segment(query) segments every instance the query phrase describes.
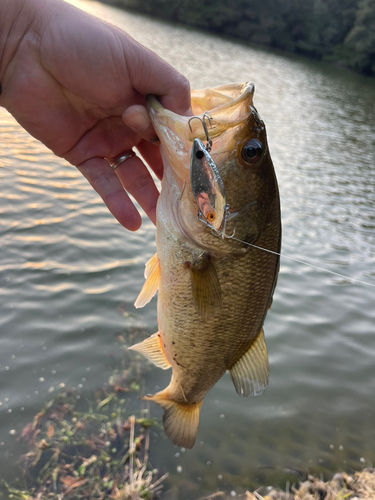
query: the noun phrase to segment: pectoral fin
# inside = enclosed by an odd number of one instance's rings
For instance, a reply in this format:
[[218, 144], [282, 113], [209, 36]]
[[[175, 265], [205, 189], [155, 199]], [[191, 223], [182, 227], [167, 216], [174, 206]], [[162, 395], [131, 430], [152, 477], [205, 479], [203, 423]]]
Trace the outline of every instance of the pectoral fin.
[[155, 333], [148, 338], [141, 342], [128, 348], [131, 350], [137, 351], [141, 353], [157, 366], [163, 369], [167, 369], [171, 367], [171, 366], [164, 353], [162, 346], [161, 338], [159, 333]]
[[159, 286], [160, 276], [160, 263], [156, 253], [150, 258], [145, 267], [145, 276], [146, 280], [143, 286], [139, 295], [134, 304], [135, 308], [140, 308], [147, 304], [152, 298], [155, 294]]
[[157, 256], [157, 253], [156, 253], [146, 262], [145, 267], [144, 275], [145, 279], [147, 279], [152, 271], [157, 267], [159, 266], [159, 260]]
[[197, 266], [194, 265], [190, 266], [192, 286], [193, 296], [195, 307], [198, 313], [201, 317], [203, 321], [207, 321], [213, 317], [220, 313], [222, 302], [222, 296], [220, 283], [215, 268], [209, 258], [206, 258], [201, 265]]
[[238, 395], [246, 397], [251, 395], [253, 396], [260, 395], [266, 388], [268, 384], [269, 369], [267, 348], [265, 342], [263, 328], [253, 343], [246, 353], [240, 358], [230, 370], [230, 375]]
[[169, 393], [168, 388], [152, 396], [144, 396], [142, 399], [154, 401], [164, 409], [163, 424], [166, 435], [171, 439], [173, 443], [181, 447], [192, 448], [195, 442], [199, 421], [200, 411], [203, 400], [195, 404], [181, 404], [169, 399]]

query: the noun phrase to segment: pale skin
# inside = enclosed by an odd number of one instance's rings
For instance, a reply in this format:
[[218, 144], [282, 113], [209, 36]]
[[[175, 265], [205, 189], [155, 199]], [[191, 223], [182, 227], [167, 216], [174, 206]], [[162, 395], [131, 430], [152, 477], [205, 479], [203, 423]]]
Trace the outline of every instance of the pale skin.
[[158, 145], [152, 142], [156, 137], [144, 104], [147, 94], [157, 94], [164, 107], [180, 114], [191, 115], [189, 82], [167, 63], [119, 29], [79, 10], [61, 0], [0, 0], [0, 81], [2, 89], [0, 102], [28, 132], [43, 143], [55, 153], [77, 167], [99, 194], [115, 218], [127, 229], [136, 231], [140, 226], [142, 218], [127, 194], [133, 196], [155, 224], [156, 204], [159, 193], [145, 164], [137, 157], [130, 158], [113, 171], [108, 161], [136, 147], [158, 178], [162, 178], [163, 170]]

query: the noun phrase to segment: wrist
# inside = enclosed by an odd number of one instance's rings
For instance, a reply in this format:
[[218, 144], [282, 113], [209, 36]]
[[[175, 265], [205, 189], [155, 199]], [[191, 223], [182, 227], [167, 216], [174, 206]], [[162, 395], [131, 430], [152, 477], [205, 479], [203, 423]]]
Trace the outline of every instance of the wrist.
[[36, 16], [40, 8], [39, 0], [0, 0], [0, 81], [3, 92], [6, 85], [6, 75], [7, 69], [10, 65], [17, 51], [20, 44], [27, 34], [33, 32], [32, 27], [35, 21]]

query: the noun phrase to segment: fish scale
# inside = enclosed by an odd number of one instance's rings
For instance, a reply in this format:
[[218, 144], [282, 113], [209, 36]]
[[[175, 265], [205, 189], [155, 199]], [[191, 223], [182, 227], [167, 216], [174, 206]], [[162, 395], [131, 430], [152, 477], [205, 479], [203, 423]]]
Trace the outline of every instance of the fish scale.
[[[268, 359], [263, 330], [264, 319], [271, 304], [279, 266], [279, 256], [250, 246], [250, 244], [276, 252], [280, 252], [281, 238], [280, 205], [276, 178], [267, 144], [265, 127], [252, 103], [253, 89], [252, 84], [238, 84], [192, 92], [192, 103], [197, 102], [204, 133], [211, 133], [204, 123], [204, 116], [209, 116], [213, 134], [212, 151], [203, 151], [204, 146], [197, 134], [197, 124], [190, 126], [191, 119], [166, 111], [154, 97], [149, 98], [148, 105], [153, 124], [160, 140], [165, 174], [157, 208], [157, 253], [146, 266], [148, 276], [136, 303], [137, 308], [147, 303], [158, 289], [158, 317], [159, 333], [131, 348], [143, 353], [159, 367], [172, 369], [171, 381], [167, 388], [154, 395], [144, 396], [164, 408], [163, 422], [166, 433], [175, 444], [189, 448], [194, 445], [199, 421], [199, 414], [204, 396], [228, 369], [238, 394], [242, 396], [258, 395], [266, 388], [268, 381]], [[190, 176], [190, 169], [194, 163], [194, 174]], [[219, 203], [215, 202], [215, 196], [220, 196]]]

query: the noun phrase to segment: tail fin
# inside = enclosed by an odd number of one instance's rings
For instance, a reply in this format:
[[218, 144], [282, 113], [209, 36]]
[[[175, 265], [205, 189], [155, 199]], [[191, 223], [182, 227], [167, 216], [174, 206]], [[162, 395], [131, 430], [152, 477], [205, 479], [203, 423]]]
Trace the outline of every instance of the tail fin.
[[144, 396], [142, 399], [150, 400], [155, 402], [162, 407], [164, 411], [163, 420], [164, 430], [169, 439], [171, 439], [173, 443], [181, 447], [190, 448], [194, 446], [196, 438], [199, 421], [200, 410], [202, 405], [203, 400], [195, 404], [185, 404], [177, 403], [169, 398], [169, 393], [168, 388], [152, 396]]

